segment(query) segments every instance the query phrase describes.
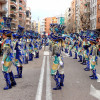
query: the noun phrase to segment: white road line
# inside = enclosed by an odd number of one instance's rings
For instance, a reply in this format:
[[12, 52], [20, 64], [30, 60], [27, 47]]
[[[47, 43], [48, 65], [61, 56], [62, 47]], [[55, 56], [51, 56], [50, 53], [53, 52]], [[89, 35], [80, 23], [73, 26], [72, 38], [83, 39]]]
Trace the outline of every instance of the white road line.
[[42, 94], [43, 85], [44, 75], [45, 63], [46, 56], [44, 56], [42, 65], [41, 70], [39, 82], [37, 90], [37, 92], [35, 100], [41, 100]]
[[100, 75], [98, 73], [97, 76], [98, 77], [97, 82], [100, 82]]
[[63, 51], [64, 55], [66, 55], [68, 57], [70, 56], [64, 52]]
[[49, 56], [49, 51], [44, 51], [44, 55], [46, 56]]
[[90, 91], [90, 95], [91, 95], [98, 99], [99, 100], [100, 100], [100, 90], [96, 90], [92, 84], [91, 83]]
[[50, 70], [49, 57], [48, 55], [47, 58], [47, 70], [46, 83], [46, 100], [52, 100], [52, 94], [51, 87], [51, 83]]

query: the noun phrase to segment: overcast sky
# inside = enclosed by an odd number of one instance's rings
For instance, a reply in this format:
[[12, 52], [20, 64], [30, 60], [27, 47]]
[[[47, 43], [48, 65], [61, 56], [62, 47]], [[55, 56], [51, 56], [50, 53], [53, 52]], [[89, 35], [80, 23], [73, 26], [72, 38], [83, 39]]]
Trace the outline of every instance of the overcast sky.
[[70, 6], [72, 0], [27, 0], [27, 6], [31, 8], [32, 16], [32, 20], [38, 20], [39, 17], [40, 20], [46, 17], [52, 17], [57, 15], [64, 14], [66, 9]]

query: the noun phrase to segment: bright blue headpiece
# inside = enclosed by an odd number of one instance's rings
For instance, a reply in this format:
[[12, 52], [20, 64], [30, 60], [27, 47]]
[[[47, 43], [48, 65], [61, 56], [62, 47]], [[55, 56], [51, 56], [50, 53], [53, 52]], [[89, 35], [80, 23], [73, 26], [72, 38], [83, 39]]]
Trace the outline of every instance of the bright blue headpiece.
[[66, 38], [62, 36], [64, 33], [65, 26], [64, 25], [56, 24], [58, 23], [53, 23], [51, 24], [50, 25], [50, 30], [51, 32], [50, 37], [54, 40], [60, 39], [64, 39]]
[[24, 29], [25, 28], [19, 25], [18, 26], [17, 34], [21, 36], [24, 34], [22, 33]]
[[4, 23], [4, 30], [6, 28], [11, 29], [11, 24], [12, 18], [10, 17], [3, 17]]

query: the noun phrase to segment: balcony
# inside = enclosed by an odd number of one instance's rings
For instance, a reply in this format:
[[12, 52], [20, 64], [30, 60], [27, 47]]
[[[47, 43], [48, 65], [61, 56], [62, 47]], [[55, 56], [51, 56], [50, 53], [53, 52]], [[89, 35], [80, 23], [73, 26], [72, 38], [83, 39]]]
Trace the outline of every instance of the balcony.
[[7, 0], [0, 0], [0, 3], [4, 4], [7, 3]]
[[30, 22], [26, 22], [26, 25], [30, 25]]
[[16, 19], [17, 16], [14, 14], [10, 14], [10, 16], [12, 19]]
[[16, 0], [11, 0], [11, 3], [10, 4], [16, 7], [17, 7], [17, 5]]
[[17, 20], [15, 19], [13, 19], [11, 23], [13, 24], [17, 23]]
[[21, 17], [19, 17], [19, 20], [22, 21], [24, 19]]
[[15, 23], [11, 23], [11, 29], [12, 31], [16, 31], [17, 27]]
[[0, 9], [0, 13], [2, 14], [6, 14], [7, 12], [7, 8], [3, 7], [5, 8]]
[[16, 6], [15, 5], [11, 5], [10, 7], [11, 13], [14, 13], [16, 10]]
[[31, 19], [27, 17], [26, 20], [30, 21]]
[[18, 20], [14, 18], [13, 17], [12, 22], [15, 22], [15, 24]]
[[22, 5], [23, 1], [22, 3], [22, 0], [19, 0], [19, 4]]

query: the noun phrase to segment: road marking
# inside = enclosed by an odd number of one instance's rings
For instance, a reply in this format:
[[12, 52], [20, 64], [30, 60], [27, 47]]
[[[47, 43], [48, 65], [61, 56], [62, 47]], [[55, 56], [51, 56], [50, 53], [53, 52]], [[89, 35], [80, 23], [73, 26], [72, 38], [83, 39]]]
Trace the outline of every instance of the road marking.
[[44, 51], [44, 55], [46, 56], [49, 56], [49, 51]]
[[96, 90], [92, 84], [91, 83], [90, 91], [90, 95], [91, 95], [98, 99], [99, 100], [100, 100], [100, 90]]
[[98, 73], [97, 76], [98, 77], [97, 82], [100, 82], [100, 75]]
[[41, 100], [42, 94], [43, 85], [44, 75], [45, 62], [46, 56], [44, 56], [42, 65], [41, 70], [39, 82], [37, 90], [37, 92], [35, 100]]
[[68, 57], [70, 56], [64, 52], [63, 51], [64, 55], [66, 55]]
[[49, 57], [48, 55], [47, 58], [47, 70], [46, 83], [46, 100], [52, 100], [52, 94], [51, 87], [51, 83], [50, 70]]

